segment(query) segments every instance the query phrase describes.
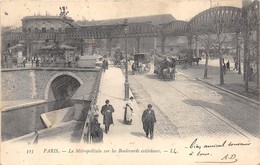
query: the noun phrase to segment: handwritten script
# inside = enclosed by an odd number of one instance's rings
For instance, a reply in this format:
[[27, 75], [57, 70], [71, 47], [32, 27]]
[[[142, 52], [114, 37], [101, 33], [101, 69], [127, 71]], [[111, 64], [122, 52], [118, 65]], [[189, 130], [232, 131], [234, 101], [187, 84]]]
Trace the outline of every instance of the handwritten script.
[[[192, 150], [189, 155], [191, 156], [195, 155], [196, 156], [213, 156], [211, 152], [208, 149], [216, 148], [221, 149], [219, 148], [237, 147], [241, 147], [250, 146], [251, 144], [251, 142], [250, 141], [246, 142], [234, 142], [226, 140], [220, 143], [217, 143], [205, 144], [201, 142], [196, 138], [192, 142], [189, 146], [190, 147], [185, 147]], [[234, 163], [238, 161], [237, 155], [234, 153], [224, 153], [222, 157], [219, 158], [219, 160], [209, 161], [201, 161], [195, 163]]]

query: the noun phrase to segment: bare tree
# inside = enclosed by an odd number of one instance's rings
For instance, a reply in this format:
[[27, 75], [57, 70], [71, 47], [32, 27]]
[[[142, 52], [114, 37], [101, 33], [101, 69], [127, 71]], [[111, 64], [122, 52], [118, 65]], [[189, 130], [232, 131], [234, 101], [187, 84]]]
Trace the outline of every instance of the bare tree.
[[205, 50], [206, 59], [204, 69], [204, 78], [208, 78], [208, 59], [210, 54], [210, 50], [212, 49], [214, 45], [213, 42], [214, 44], [213, 35], [210, 33], [206, 34], [203, 34], [198, 36], [198, 40], [200, 44]]
[[225, 11], [221, 10], [221, 7], [215, 7], [211, 9], [212, 11], [208, 14], [208, 18], [199, 24], [195, 23], [194, 24], [190, 26], [190, 33], [198, 37], [198, 40], [200, 44], [205, 50], [206, 55], [206, 59], [204, 73], [204, 78], [207, 78], [208, 64], [208, 59], [210, 50], [212, 50], [217, 53], [219, 58], [220, 76], [220, 85], [224, 84], [223, 67], [223, 56], [227, 51], [228, 47], [230, 43], [228, 42], [231, 38], [230, 34], [229, 33], [233, 22], [230, 22], [229, 18], [226, 15]]
[[223, 55], [228, 52], [227, 51], [228, 47], [230, 43], [227, 41], [231, 39], [230, 30], [233, 24], [232, 25], [233, 22], [232, 21], [230, 22], [229, 18], [225, 16], [226, 13], [221, 10], [219, 10], [219, 7], [215, 7], [217, 8], [213, 8], [213, 13], [212, 11], [210, 15], [209, 19], [210, 18], [209, 22], [205, 25], [207, 30], [208, 30], [208, 33], [214, 34], [214, 38], [215, 38], [213, 45], [213, 47], [216, 51], [217, 49], [219, 59], [220, 75], [220, 85], [223, 85], [224, 83], [224, 79], [223, 60]]
[[253, 6], [247, 6], [242, 9], [242, 16], [239, 22], [240, 26], [240, 30], [242, 34], [244, 42], [244, 73], [245, 87], [245, 91], [248, 92], [249, 87], [248, 83], [251, 75], [250, 73], [251, 61], [251, 53], [250, 53], [253, 48], [254, 50], [256, 46], [252, 46], [252, 39], [254, 32], [257, 28], [258, 23], [257, 25], [258, 20], [257, 18], [257, 14], [251, 7]]

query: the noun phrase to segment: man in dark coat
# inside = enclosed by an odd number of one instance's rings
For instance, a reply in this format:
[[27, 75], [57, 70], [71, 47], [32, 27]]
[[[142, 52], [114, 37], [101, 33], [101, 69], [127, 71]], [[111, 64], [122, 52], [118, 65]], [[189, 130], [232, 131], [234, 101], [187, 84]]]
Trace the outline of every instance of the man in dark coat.
[[226, 65], [226, 68], [229, 72], [230, 70], [230, 62], [228, 61]]
[[150, 104], [148, 104], [148, 109], [144, 110], [143, 115], [142, 113], [142, 118], [143, 128], [146, 134], [147, 139], [150, 134], [150, 139], [153, 139], [154, 124], [156, 121], [156, 119], [154, 111], [152, 108], [152, 105]]
[[108, 62], [105, 58], [105, 60], [103, 60], [102, 64], [102, 68], [104, 72], [108, 69]]
[[100, 127], [100, 123], [98, 121], [98, 114], [95, 114], [94, 117], [93, 121], [91, 121], [90, 126], [90, 135], [92, 139], [93, 144], [94, 143], [98, 143], [103, 141], [103, 132], [101, 128]]
[[102, 106], [101, 111], [102, 116], [103, 114], [103, 123], [105, 126], [105, 132], [106, 134], [109, 130], [109, 127], [112, 123], [113, 125], [113, 118], [112, 114], [114, 111], [114, 110], [113, 106], [109, 104], [109, 100], [106, 100], [105, 102], [106, 104]]

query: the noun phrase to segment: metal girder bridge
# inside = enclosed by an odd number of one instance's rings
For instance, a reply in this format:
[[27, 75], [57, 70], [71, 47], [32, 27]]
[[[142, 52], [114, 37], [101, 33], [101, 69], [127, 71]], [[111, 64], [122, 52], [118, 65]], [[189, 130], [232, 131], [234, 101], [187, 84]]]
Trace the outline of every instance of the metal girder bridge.
[[[192, 18], [189, 22], [177, 20], [164, 24], [159, 25], [155, 25], [150, 22], [134, 23], [129, 23], [126, 30], [124, 24], [106, 25], [86, 26], [82, 26], [67, 28], [62, 31], [51, 31], [43, 32], [39, 31], [35, 32], [30, 32], [10, 33], [2, 34], [2, 39], [9, 41], [16, 40], [61, 40], [94, 39], [124, 38], [126, 34], [130, 38], [155, 37], [182, 36], [188, 36], [195, 32], [201, 34], [210, 32], [210, 26], [214, 26], [218, 21], [226, 27], [226, 32], [241, 32], [241, 25], [244, 21], [243, 16], [243, 12], [246, 8], [247, 13], [251, 16], [250, 22], [255, 22], [256, 25], [259, 24], [259, 1], [255, 1], [245, 8], [227, 7], [217, 7], [208, 9], [200, 13]], [[257, 25], [252, 27], [257, 28]]]

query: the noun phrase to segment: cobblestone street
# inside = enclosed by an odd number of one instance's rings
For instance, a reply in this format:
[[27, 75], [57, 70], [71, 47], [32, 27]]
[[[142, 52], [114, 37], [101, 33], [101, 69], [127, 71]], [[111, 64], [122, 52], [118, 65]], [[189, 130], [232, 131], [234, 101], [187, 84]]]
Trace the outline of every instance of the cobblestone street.
[[148, 103], [152, 103], [156, 112], [157, 118], [156, 130], [161, 137], [170, 136], [174, 136], [184, 138], [194, 136], [205, 136], [209, 137], [214, 136], [225, 137], [240, 136], [248, 138], [252, 135], [255, 136], [259, 136], [259, 123], [257, 107], [253, 107], [249, 104], [244, 103], [238, 98], [227, 93], [201, 83], [193, 79], [181, 74], [176, 74], [176, 81], [168, 82], [160, 80], [153, 74], [149, 74], [145, 75], [130, 75], [130, 85], [140, 108], [145, 109]]

